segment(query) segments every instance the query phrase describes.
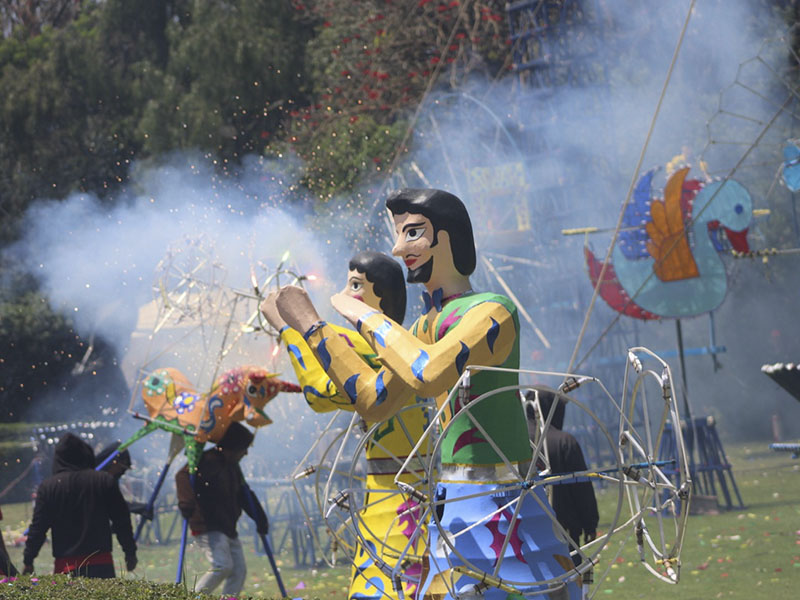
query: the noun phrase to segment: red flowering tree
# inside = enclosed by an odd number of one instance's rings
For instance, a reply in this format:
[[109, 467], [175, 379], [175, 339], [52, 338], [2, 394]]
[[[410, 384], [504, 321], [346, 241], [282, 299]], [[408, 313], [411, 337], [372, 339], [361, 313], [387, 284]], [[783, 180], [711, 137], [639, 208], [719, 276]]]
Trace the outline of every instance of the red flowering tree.
[[410, 118], [427, 91], [444, 87], [456, 88], [471, 74], [478, 71], [491, 77], [507, 71], [510, 63], [507, 26], [504, 10], [505, 2], [500, 0], [360, 0], [348, 2], [337, 0], [295, 0], [294, 6], [299, 16], [316, 28], [316, 34], [307, 47], [307, 62], [311, 70], [313, 104], [290, 111], [285, 137], [306, 163], [305, 184], [322, 198], [351, 187], [358, 180], [387, 168], [403, 146], [412, 123]]

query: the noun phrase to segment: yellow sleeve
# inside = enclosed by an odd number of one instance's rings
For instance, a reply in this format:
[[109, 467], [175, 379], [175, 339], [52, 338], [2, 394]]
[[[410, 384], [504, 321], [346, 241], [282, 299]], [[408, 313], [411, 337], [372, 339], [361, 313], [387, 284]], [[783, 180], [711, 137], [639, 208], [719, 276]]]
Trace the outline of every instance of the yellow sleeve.
[[[342, 394], [323, 368], [300, 333], [290, 328], [284, 328], [280, 335], [287, 348], [292, 366], [307, 403], [315, 412], [328, 412], [338, 409], [353, 410], [353, 404], [347, 396]], [[353, 350], [362, 364], [370, 370], [379, 368], [376, 354], [365, 340], [357, 332], [338, 326], [331, 326], [337, 337]]]
[[501, 366], [512, 351], [517, 334], [513, 316], [504, 305], [494, 301], [486, 301], [470, 308], [460, 316], [453, 313], [442, 319], [445, 324], [452, 319], [446, 334], [439, 340], [431, 344], [424, 343], [410, 332], [378, 313], [372, 313], [359, 322], [359, 331], [376, 352], [383, 365], [403, 380], [421, 397], [436, 397], [448, 391], [455, 384], [467, 365]]
[[383, 367], [373, 370], [360, 358], [358, 354], [336, 331], [332, 326], [323, 321], [314, 326], [303, 336], [324, 370], [330, 377], [337, 388], [343, 391], [358, 413], [368, 422], [377, 422], [390, 418], [403, 406], [412, 401], [415, 395], [411, 388], [391, 371]]

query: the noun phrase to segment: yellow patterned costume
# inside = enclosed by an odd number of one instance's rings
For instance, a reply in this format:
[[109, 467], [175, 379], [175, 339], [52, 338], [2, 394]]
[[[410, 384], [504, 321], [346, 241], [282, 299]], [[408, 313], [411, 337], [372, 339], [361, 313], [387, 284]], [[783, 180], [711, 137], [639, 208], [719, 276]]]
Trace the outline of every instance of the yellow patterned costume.
[[[375, 556], [392, 568], [397, 562], [397, 556], [405, 549], [413, 535], [411, 555], [423, 553], [426, 536], [425, 525], [417, 522], [422, 512], [414, 500], [407, 501], [396, 492], [395, 475], [428, 424], [425, 412], [420, 408], [407, 410], [383, 422], [366, 447], [367, 468], [365, 509], [362, 515], [362, 528], [369, 550], [358, 544], [351, 574], [351, 583], [347, 598], [357, 600], [399, 597], [388, 575], [375, 564]], [[341, 393], [325, 371], [330, 365], [320, 364], [301, 334], [290, 328], [284, 328], [281, 333], [304, 396], [310, 407], [317, 412], [326, 412], [338, 409], [353, 411], [355, 406], [346, 393]], [[331, 325], [329, 331], [356, 353], [359, 358], [359, 367], [369, 370], [379, 369], [381, 365], [375, 353], [363, 338], [355, 331]], [[416, 396], [407, 392], [404, 397], [396, 399], [398, 407], [410, 406], [416, 403]], [[421, 575], [421, 563], [413, 563], [404, 570], [405, 576], [414, 577]], [[406, 581], [403, 592], [407, 598], [415, 598], [418, 585]], [[400, 479], [412, 484], [413, 474], [409, 473]]]
[[[441, 452], [436, 495], [442, 509], [438, 522], [450, 535], [459, 555], [442, 542], [438, 527], [429, 526], [427, 574], [419, 592], [426, 598], [449, 600], [460, 597], [476, 597], [484, 573], [492, 574], [503, 559], [496, 576], [505, 581], [528, 582], [530, 592], [540, 594], [546, 590], [535, 583], [560, 577], [572, 569], [566, 542], [555, 535], [550, 516], [542, 508], [547, 502], [543, 489], [525, 490], [518, 484], [532, 457], [525, 419], [517, 392], [519, 360], [519, 324], [516, 306], [507, 298], [496, 293], [467, 293], [433, 300], [409, 332], [377, 311], [363, 315], [356, 326], [383, 364], [378, 371], [367, 370], [345, 346], [330, 324], [320, 321], [305, 334], [309, 344], [323, 363], [334, 355], [338, 359], [327, 372], [341, 385], [360, 413], [380, 419], [398, 409], [398, 399], [410, 389], [417, 395], [435, 398], [439, 407], [446, 401], [448, 393], [468, 365], [498, 366], [505, 370], [473, 373], [466, 398], [455, 395], [444, 413], [445, 424], [453, 420], [440, 441]], [[510, 591], [494, 586], [482, 591], [481, 597], [493, 600], [507, 600]], [[572, 575], [562, 597], [577, 600], [581, 592]], [[486, 402], [462, 412], [464, 405], [495, 389], [500, 391]], [[503, 504], [519, 500], [519, 509], [503, 509]], [[541, 597], [553, 600], [560, 592]]]

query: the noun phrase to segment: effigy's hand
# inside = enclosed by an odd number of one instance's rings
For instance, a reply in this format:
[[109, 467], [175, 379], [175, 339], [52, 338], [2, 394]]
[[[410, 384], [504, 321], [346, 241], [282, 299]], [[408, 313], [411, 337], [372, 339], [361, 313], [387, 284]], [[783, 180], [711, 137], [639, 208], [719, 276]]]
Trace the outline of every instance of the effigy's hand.
[[285, 321], [280, 315], [277, 305], [277, 298], [279, 291], [273, 291], [264, 299], [260, 305], [260, 311], [272, 327], [279, 331], [286, 325]]
[[331, 303], [334, 308], [338, 312], [355, 326], [359, 320], [369, 313], [375, 312], [375, 309], [363, 302], [345, 293], [341, 292], [331, 297]]
[[285, 324], [302, 333], [306, 332], [313, 325], [321, 320], [310, 298], [305, 290], [296, 286], [284, 286], [278, 293], [276, 299], [276, 305], [280, 316], [285, 322]]

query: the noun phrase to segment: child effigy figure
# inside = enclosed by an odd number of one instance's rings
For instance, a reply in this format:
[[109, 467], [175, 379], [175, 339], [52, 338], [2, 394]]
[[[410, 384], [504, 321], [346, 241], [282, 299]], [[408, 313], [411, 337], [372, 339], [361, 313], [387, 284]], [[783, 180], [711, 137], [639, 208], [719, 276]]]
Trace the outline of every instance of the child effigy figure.
[[[519, 324], [516, 306], [502, 294], [472, 292], [469, 277], [477, 265], [472, 228], [467, 210], [457, 197], [445, 191], [404, 189], [391, 196], [385, 203], [393, 216], [397, 237], [392, 253], [402, 258], [408, 268], [407, 282], [424, 284], [425, 311], [408, 331], [356, 299], [339, 293], [331, 299], [335, 308], [358, 328], [384, 366], [376, 372], [364, 368], [344, 347], [329, 325], [321, 320], [301, 288], [283, 288], [276, 303], [281, 315], [303, 334], [316, 355], [331, 361], [327, 371], [336, 384], [344, 387], [359, 413], [376, 420], [392, 415], [408, 387], [419, 397], [435, 397], [440, 407], [468, 364], [501, 367], [513, 371], [482, 371], [472, 374], [469, 401], [491, 390], [518, 385], [519, 351]], [[544, 491], [540, 487], [529, 490], [520, 485], [520, 473], [525, 473], [532, 457], [523, 410], [515, 388], [495, 395], [468, 411], [493, 443], [489, 442], [455, 397], [445, 414], [452, 421], [441, 444], [441, 461], [436, 501], [439, 520], [457, 554], [441, 538], [438, 527], [429, 526], [429, 563], [421, 594], [430, 598], [480, 597], [504, 600], [510, 592], [500, 581], [540, 582], [564, 575], [572, 566], [566, 541], [556, 535]], [[543, 597], [579, 599], [581, 590], [571, 577], [569, 585], [556, 585]], [[533, 586], [523, 592], [543, 592], [542, 586]], [[465, 566], [459, 554], [481, 572]], [[509, 543], [502, 543], [513, 521]]]
[[[425, 525], [416, 521], [422, 512], [414, 500], [407, 501], [396, 490], [394, 479], [417, 440], [428, 425], [427, 414], [421, 409], [410, 408], [386, 420], [373, 435], [365, 450], [367, 467], [365, 508], [362, 516], [368, 548], [357, 544], [348, 597], [353, 600], [397, 598], [398, 594], [389, 575], [397, 557], [410, 543], [411, 555], [421, 555], [425, 545]], [[275, 304], [277, 293], [273, 292], [262, 303], [261, 310], [271, 325], [279, 331], [307, 403], [316, 412], [339, 410], [354, 411], [354, 405], [342, 386], [337, 386], [326, 372], [330, 364], [322, 362], [314, 355], [300, 332], [289, 327], [282, 319]], [[402, 269], [397, 261], [382, 253], [367, 251], [356, 254], [350, 261], [346, 286], [342, 292], [380, 311], [395, 322], [402, 323], [406, 308], [406, 288]], [[381, 366], [376, 353], [356, 331], [334, 325], [328, 325], [334, 335], [352, 349], [367, 370], [378, 370]], [[415, 599], [423, 566], [419, 560], [403, 570], [403, 596]], [[409, 390], [403, 390], [405, 395], [398, 399], [402, 406], [415, 406], [417, 397]], [[410, 484], [424, 476], [421, 465], [418, 474], [405, 473], [400, 477]]]

